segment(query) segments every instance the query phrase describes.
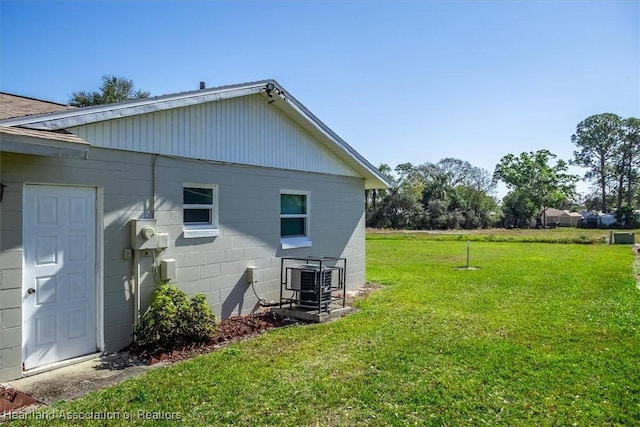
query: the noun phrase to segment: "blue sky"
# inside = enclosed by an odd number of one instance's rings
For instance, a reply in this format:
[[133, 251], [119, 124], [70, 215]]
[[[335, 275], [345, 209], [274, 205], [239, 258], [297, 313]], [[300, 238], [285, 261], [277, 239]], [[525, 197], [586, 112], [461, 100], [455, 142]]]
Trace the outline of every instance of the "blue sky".
[[640, 117], [640, 1], [144, 1], [0, 1], [0, 91], [65, 102], [73, 91], [98, 89], [101, 75], [113, 74], [132, 79], [138, 87], [157, 95], [196, 89], [202, 79], [208, 87], [272, 78], [276, 80], [374, 165], [434, 162], [446, 157], [456, 157], [491, 171], [503, 155], [546, 148], [567, 161], [575, 148], [569, 139], [580, 121], [591, 115], [610, 111], [624, 117]]

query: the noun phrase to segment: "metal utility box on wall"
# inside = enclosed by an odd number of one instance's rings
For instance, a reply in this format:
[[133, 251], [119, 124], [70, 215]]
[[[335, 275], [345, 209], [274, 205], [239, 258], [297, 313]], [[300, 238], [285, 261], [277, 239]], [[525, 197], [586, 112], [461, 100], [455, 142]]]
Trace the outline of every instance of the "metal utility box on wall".
[[171, 280], [177, 277], [176, 261], [173, 259], [164, 259], [160, 261], [160, 279], [163, 281]]
[[254, 266], [249, 266], [246, 271], [246, 275], [248, 284], [252, 284], [256, 282], [260, 281], [258, 267]]
[[166, 249], [169, 245], [169, 237], [168, 233], [157, 232], [156, 219], [133, 219], [130, 221], [131, 241], [131, 247], [134, 251], [156, 249]]
[[156, 237], [157, 239], [157, 249], [164, 249], [168, 248], [169, 244], [169, 237], [168, 233], [158, 232]]
[[156, 219], [133, 219], [130, 221], [131, 233], [131, 248], [134, 250], [140, 250], [153, 249], [157, 247], [156, 226]]

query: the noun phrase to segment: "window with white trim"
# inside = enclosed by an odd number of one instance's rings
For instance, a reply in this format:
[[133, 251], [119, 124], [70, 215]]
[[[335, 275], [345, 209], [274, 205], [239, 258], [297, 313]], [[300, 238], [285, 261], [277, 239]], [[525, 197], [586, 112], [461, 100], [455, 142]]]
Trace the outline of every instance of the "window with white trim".
[[185, 183], [183, 186], [183, 233], [185, 238], [211, 237], [219, 235], [218, 224], [217, 186], [209, 184], [197, 184]]
[[282, 249], [287, 249], [311, 246], [309, 205], [310, 199], [310, 193], [308, 192], [289, 190], [282, 190], [280, 196], [280, 227], [281, 243]]

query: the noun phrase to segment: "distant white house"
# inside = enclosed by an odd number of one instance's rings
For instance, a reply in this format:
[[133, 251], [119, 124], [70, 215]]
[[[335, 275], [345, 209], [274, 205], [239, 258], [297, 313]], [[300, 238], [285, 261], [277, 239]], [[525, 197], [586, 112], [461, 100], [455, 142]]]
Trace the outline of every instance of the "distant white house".
[[544, 212], [545, 216], [546, 225], [554, 225], [567, 227], [571, 226], [575, 226], [583, 219], [583, 215], [577, 212], [570, 212], [567, 210], [561, 210], [553, 208], [546, 208]]
[[561, 215], [565, 212], [564, 211], [557, 209], [548, 207], [544, 210], [543, 215], [543, 221], [545, 221], [546, 225], [554, 225], [558, 223]]
[[559, 217], [558, 226], [565, 226], [569, 227], [573, 226], [577, 226], [583, 217], [580, 213], [574, 212], [564, 211]]

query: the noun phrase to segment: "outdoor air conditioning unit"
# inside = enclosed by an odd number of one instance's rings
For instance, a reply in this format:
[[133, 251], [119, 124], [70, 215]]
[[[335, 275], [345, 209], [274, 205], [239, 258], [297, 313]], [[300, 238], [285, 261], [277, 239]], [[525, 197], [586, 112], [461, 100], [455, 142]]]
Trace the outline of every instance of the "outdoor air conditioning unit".
[[324, 309], [330, 304], [331, 300], [332, 279], [333, 277], [332, 273], [334, 269], [328, 268], [322, 268], [318, 265], [309, 264], [305, 264], [291, 269], [291, 276], [290, 289], [297, 291], [297, 302], [299, 306]]

